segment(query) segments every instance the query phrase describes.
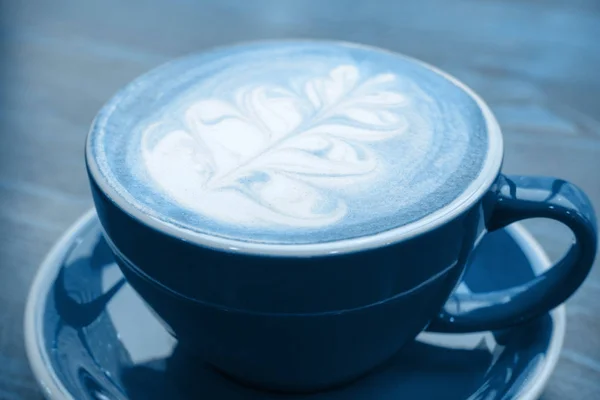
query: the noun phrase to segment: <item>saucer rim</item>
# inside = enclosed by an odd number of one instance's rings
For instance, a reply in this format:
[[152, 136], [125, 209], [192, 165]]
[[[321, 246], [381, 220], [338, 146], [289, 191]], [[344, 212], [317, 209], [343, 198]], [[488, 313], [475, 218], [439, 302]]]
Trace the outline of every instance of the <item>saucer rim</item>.
[[[41, 330], [35, 328], [42, 324], [41, 315], [38, 311], [41, 304], [45, 304], [46, 300], [57, 270], [58, 260], [62, 259], [77, 242], [73, 240], [76, 235], [85, 230], [97, 218], [96, 211], [92, 208], [80, 217], [72, 224], [52, 247], [40, 265], [29, 291], [26, 304], [24, 319], [24, 335], [26, 352], [30, 367], [45, 398], [49, 400], [76, 400], [54, 372], [48, 355], [40, 344], [42, 343]], [[550, 343], [546, 353], [546, 362], [536, 378], [529, 381], [520, 389], [524, 393], [520, 400], [535, 400], [540, 397], [547, 383], [557, 364], [563, 344], [566, 331], [566, 308], [564, 304], [549, 312], [553, 320], [553, 326]], [[519, 223], [515, 223], [505, 229], [518, 245], [529, 260], [539, 260], [531, 263], [535, 273], [542, 273], [552, 265], [546, 253], [530, 232]]]

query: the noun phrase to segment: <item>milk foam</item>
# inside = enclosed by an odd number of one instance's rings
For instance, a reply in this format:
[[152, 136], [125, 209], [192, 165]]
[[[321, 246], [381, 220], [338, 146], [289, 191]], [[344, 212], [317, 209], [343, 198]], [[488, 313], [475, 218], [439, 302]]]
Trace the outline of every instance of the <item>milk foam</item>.
[[[285, 243], [318, 242], [374, 234], [421, 218], [454, 200], [478, 174], [484, 159], [487, 140], [480, 112], [468, 95], [442, 77], [424, 67], [393, 54], [335, 44], [288, 43], [279, 45], [267, 44], [221, 50], [208, 56], [185, 59], [153, 72], [124, 94], [122, 104], [133, 104], [132, 116], [120, 110], [124, 119], [134, 119], [129, 132], [121, 131], [116, 121], [95, 147], [110, 183], [140, 209], [170, 223], [196, 231], [243, 240]], [[114, 151], [107, 147], [109, 135]]]

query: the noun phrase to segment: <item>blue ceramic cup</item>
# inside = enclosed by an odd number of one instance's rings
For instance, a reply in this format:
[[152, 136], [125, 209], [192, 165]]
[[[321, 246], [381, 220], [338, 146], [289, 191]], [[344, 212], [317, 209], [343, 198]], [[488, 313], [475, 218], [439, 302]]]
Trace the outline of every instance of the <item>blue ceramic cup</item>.
[[[107, 240], [126, 278], [185, 349], [226, 374], [257, 387], [287, 391], [315, 391], [352, 381], [384, 362], [421, 331], [464, 332], [501, 329], [530, 320], [564, 302], [582, 283], [592, 267], [597, 247], [597, 231], [594, 211], [586, 195], [574, 185], [556, 178], [507, 176], [500, 174], [503, 154], [502, 136], [496, 120], [484, 102], [462, 83], [429, 65], [385, 50], [339, 42], [301, 41], [273, 41], [222, 48], [176, 60], [140, 77], [112, 98], [95, 119], [86, 144], [86, 160], [95, 205]], [[527, 218], [550, 218], [564, 223], [575, 236], [565, 256], [551, 270], [521, 286], [489, 293], [451, 296], [462, 277], [470, 254], [485, 233]]]

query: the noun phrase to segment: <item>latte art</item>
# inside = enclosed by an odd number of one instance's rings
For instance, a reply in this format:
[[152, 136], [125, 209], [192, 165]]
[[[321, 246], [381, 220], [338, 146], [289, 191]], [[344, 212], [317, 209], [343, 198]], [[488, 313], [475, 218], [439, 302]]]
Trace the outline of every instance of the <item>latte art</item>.
[[178, 228], [231, 239], [269, 243], [319, 243], [375, 234], [414, 222], [440, 210], [464, 195], [467, 188], [479, 173], [486, 157], [488, 140], [483, 117], [475, 101], [453, 82], [422, 65], [392, 53], [337, 43], [292, 42], [255, 44], [224, 49], [170, 63], [137, 80], [107, 105], [96, 122], [90, 142], [98, 168], [120, 196], [146, 214]]
[[[202, 99], [189, 105], [183, 112], [185, 129], [167, 131], [159, 124], [151, 126], [142, 133], [142, 151], [145, 167], [158, 186], [184, 207], [226, 222], [247, 225], [270, 226], [275, 224], [305, 227], [320, 227], [330, 225], [346, 216], [349, 206], [339, 191], [359, 183], [366, 189], [377, 179], [381, 165], [376, 152], [369, 146], [371, 142], [383, 141], [405, 133], [409, 123], [400, 111], [410, 100], [388, 86], [397, 79], [393, 74], [381, 74], [362, 80], [357, 67], [350, 65], [341, 65], [332, 69], [327, 76], [315, 77], [299, 84], [301, 91], [297, 92], [285, 86], [271, 85], [246, 86], [233, 93], [233, 102], [217, 98]], [[148, 145], [147, 137], [158, 134], [161, 138], [152, 146]]]

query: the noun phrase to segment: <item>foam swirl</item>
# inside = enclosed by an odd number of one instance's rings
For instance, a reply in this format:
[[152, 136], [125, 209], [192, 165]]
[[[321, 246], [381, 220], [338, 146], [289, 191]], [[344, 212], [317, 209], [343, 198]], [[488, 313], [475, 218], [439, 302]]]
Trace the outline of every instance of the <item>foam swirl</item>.
[[327, 76], [311, 78], [302, 84], [303, 91], [299, 93], [279, 85], [250, 85], [236, 90], [233, 102], [212, 98], [195, 101], [184, 111], [185, 129], [158, 133], [162, 136], [154, 146], [149, 145], [148, 137], [161, 130], [161, 123], [150, 126], [143, 134], [143, 161], [152, 179], [177, 202], [192, 210], [231, 223], [250, 225], [269, 225], [276, 224], [309, 227], [327, 226], [341, 219], [347, 214], [348, 207], [343, 198], [336, 196], [335, 189], [362, 181], [363, 185], [373, 182], [380, 164], [377, 155], [369, 146], [369, 142], [382, 141], [406, 132], [409, 123], [398, 110], [407, 105], [409, 99], [388, 86], [397, 78], [392, 74], [381, 74], [362, 80], [358, 69], [352, 65], [341, 65], [332, 69]]

